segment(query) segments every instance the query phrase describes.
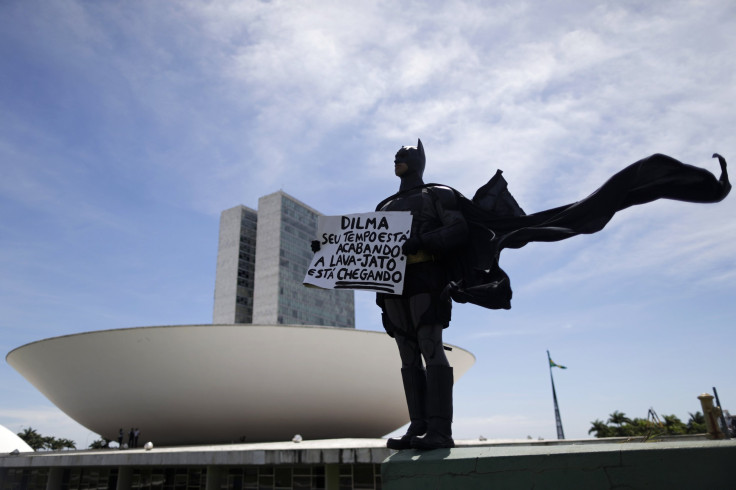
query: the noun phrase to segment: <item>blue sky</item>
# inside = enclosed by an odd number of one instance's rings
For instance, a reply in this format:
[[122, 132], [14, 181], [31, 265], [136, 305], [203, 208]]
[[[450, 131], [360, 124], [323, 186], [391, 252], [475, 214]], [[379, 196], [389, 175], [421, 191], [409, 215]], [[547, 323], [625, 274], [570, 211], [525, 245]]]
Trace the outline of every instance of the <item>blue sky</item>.
[[[736, 162], [736, 59], [736, 6], [731, 0], [578, 2], [369, 1], [261, 2], [118, 2], [5, 0], [0, 9], [0, 352], [48, 337], [115, 327], [211, 323], [219, 212], [240, 203], [255, 209], [258, 197], [281, 189], [327, 215], [366, 212], [399, 187], [391, 163], [396, 149], [422, 138], [427, 155], [426, 180], [448, 184], [469, 196], [501, 167], [514, 195], [528, 213], [584, 198], [621, 167], [658, 151], [718, 173], [715, 151]], [[720, 204], [700, 205], [663, 201], [620, 213], [601, 234], [503, 252], [502, 262], [515, 288], [512, 311], [492, 311], [459, 304], [444, 340], [473, 351], [478, 362], [456, 385], [455, 434], [457, 438], [556, 438], [546, 351], [569, 369], [554, 372], [566, 437], [585, 438], [591, 422], [618, 410], [644, 418], [649, 408], [685, 419], [700, 408], [696, 396], [716, 386], [724, 406], [736, 412], [736, 386], [733, 381], [736, 308], [736, 201], [732, 195]], [[16, 432], [29, 425], [48, 435], [72, 438], [83, 448], [97, 437], [67, 418], [7, 364], [0, 365], [0, 424]], [[357, 328], [380, 331], [379, 315], [370, 293], [356, 293]]]

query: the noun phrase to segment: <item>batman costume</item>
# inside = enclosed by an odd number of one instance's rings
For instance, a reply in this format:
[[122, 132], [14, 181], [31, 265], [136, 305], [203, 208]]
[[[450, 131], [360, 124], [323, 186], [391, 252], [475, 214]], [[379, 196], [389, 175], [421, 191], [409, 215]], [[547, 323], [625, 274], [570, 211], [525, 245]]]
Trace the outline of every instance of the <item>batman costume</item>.
[[697, 203], [716, 203], [724, 199], [731, 190], [725, 158], [718, 154], [712, 155], [719, 160], [722, 175], [717, 179], [707, 170], [684, 163], [663, 154], [655, 154], [632, 164], [615, 174], [602, 186], [587, 197], [577, 202], [532, 214], [526, 215], [510, 193], [500, 170], [469, 201], [455, 190], [464, 215], [469, 224], [470, 238], [461, 252], [455, 256], [449, 273], [452, 278], [443, 293], [459, 303], [471, 303], [493, 309], [509, 309], [512, 293], [508, 277], [499, 265], [500, 252], [507, 248], [520, 248], [531, 242], [551, 242], [563, 240], [581, 234], [593, 234], [603, 229], [615, 213], [629, 207], [663, 199], [669, 199]]
[[449, 326], [452, 301], [475, 304], [492, 309], [509, 309], [512, 294], [509, 278], [499, 265], [500, 252], [505, 248], [520, 248], [531, 242], [558, 241], [578, 235], [599, 232], [618, 211], [662, 198], [701, 203], [720, 202], [731, 190], [724, 158], [717, 154], [722, 174], [718, 180], [708, 171], [678, 161], [666, 155], [656, 154], [632, 164], [616, 174], [590, 196], [578, 202], [528, 215], [522, 209], [510, 193], [500, 170], [469, 200], [454, 189], [436, 184], [424, 184], [422, 179], [425, 163], [423, 144], [419, 140], [416, 147], [402, 147], [395, 156], [395, 173], [401, 180], [399, 192], [383, 200], [377, 207], [377, 211], [411, 211], [413, 218], [411, 235], [401, 248], [407, 258], [404, 292], [401, 296], [378, 293], [377, 303], [381, 309], [384, 328], [397, 342], [402, 363], [401, 374], [411, 423], [405, 435], [387, 440], [387, 447], [394, 449], [426, 449], [454, 447], [451, 435], [453, 373], [442, 347], [442, 329]]
[[425, 157], [422, 142], [418, 141], [417, 147], [402, 147], [395, 156], [395, 174], [401, 178], [400, 192], [378, 205], [377, 211], [410, 211], [413, 217], [410, 238], [401, 246], [407, 261], [403, 293], [399, 295], [379, 294], [376, 301], [381, 308], [384, 328], [396, 341], [402, 363], [401, 374], [411, 422], [407, 433], [400, 438], [390, 438], [386, 445], [393, 449], [425, 449], [455, 447], [451, 434], [453, 371], [445, 355], [442, 340], [442, 330], [449, 325], [451, 313], [451, 299], [442, 293], [449, 282], [447, 262], [468, 239], [468, 227], [457, 195], [452, 189], [442, 186], [425, 186], [422, 179], [425, 163]]

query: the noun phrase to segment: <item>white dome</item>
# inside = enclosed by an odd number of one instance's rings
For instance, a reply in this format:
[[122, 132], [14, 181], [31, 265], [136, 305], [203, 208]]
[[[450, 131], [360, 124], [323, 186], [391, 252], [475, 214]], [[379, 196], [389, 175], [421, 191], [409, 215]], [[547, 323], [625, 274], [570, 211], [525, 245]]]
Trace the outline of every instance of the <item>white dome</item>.
[[[328, 327], [242, 324], [238, 325], [199, 325], [134, 328], [91, 332], [42, 340], [15, 349], [7, 355], [7, 361], [62, 411], [90, 430], [115, 441], [122, 426], [126, 443], [131, 426], [140, 429], [144, 441], [153, 441], [157, 446], [245, 441], [250, 442], [288, 440], [298, 433], [306, 439], [381, 437], [409, 422], [400, 375], [400, 360], [395, 343], [386, 333]], [[476, 361], [471, 352], [455, 347], [447, 353], [458, 380]]]
[[35, 452], [25, 441], [23, 441], [20, 437], [4, 426], [0, 425], [0, 454], [9, 453], [17, 449], [20, 452]]

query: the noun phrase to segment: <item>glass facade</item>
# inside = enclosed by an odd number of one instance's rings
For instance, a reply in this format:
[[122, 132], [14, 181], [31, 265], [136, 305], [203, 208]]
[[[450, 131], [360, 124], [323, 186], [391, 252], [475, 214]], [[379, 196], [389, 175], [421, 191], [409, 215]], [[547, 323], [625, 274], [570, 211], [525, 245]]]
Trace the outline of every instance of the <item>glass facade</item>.
[[305, 466], [257, 466], [228, 468], [227, 473], [227, 481], [222, 483], [221, 489], [268, 489], [278, 490], [285, 489], [325, 489], [325, 474], [324, 467], [318, 466]]
[[[118, 468], [96, 467], [81, 467], [63, 468], [57, 482], [50, 481], [52, 472], [47, 468], [8, 468], [0, 482], [0, 490], [45, 490], [52, 487], [61, 490], [115, 490], [120, 482], [126, 488], [145, 490], [203, 490], [213, 488], [220, 490], [241, 490], [250, 489], [273, 490], [304, 490], [308, 489], [323, 490], [333, 489], [348, 490], [381, 489], [380, 464], [356, 463], [357, 464], [324, 465], [261, 465], [225, 467], [200, 466], [148, 467], [122, 467]], [[215, 471], [217, 476], [208, 483], [208, 471]]]
[[288, 195], [281, 191], [259, 198], [258, 212], [241, 205], [224, 211], [221, 216], [213, 323], [220, 324], [245, 323], [330, 326], [355, 328], [354, 293], [348, 290], [326, 290], [305, 287], [302, 282], [312, 259], [311, 242], [316, 238], [319, 213]]
[[342, 290], [326, 290], [305, 287], [302, 282], [313, 256], [310, 245], [312, 240], [316, 239], [318, 214], [286, 195], [282, 194], [279, 261], [279, 287], [278, 324], [291, 324], [335, 326], [354, 328], [354, 311], [353, 292]]
[[238, 259], [235, 318], [235, 323], [251, 323], [253, 316], [253, 297], [255, 273], [255, 250], [257, 227], [257, 215], [249, 212], [244, 212], [241, 218], [240, 235]]
[[49, 468], [8, 468], [0, 471], [0, 490], [46, 490], [49, 473]]
[[213, 324], [224, 324], [252, 323], [254, 298], [253, 297], [255, 274], [255, 249], [257, 230], [257, 212], [244, 206], [240, 205], [221, 212], [214, 299]]

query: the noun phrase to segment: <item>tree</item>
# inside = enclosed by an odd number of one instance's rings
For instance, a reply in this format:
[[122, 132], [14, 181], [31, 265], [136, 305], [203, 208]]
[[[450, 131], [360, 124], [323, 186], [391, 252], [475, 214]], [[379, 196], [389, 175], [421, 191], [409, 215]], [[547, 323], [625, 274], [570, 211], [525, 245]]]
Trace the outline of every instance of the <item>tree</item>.
[[17, 434], [24, 441], [35, 451], [42, 450], [76, 449], [75, 442], [69, 439], [49, 437], [43, 436], [34, 429], [29, 427]]
[[109, 447], [109, 444], [110, 440], [103, 438], [101, 438], [94, 441], [89, 445], [89, 449], [105, 449]]
[[609, 415], [607, 423], [597, 419], [592, 422], [588, 434], [594, 433], [596, 438], [613, 437], [626, 437], [643, 436], [648, 438], [664, 434], [669, 435], [696, 434], [706, 432], [705, 420], [702, 412], [690, 413], [690, 418], [686, 425], [676, 415], [664, 415], [661, 422], [651, 408], [649, 415], [651, 419], [634, 418], [633, 420], [627, 417], [623, 412], [615, 411]]
[[46, 443], [46, 447], [51, 450], [76, 449], [75, 442], [69, 439], [61, 438], [48, 437]]
[[706, 433], [707, 429], [705, 419], [703, 414], [698, 410], [695, 414], [689, 413], [690, 418], [689, 419], [686, 426], [686, 433], [691, 434]]
[[662, 433], [662, 430], [655, 422], [648, 419], [638, 418], [634, 418], [627, 427], [630, 436], [644, 436], [648, 438]]
[[632, 422], [623, 412], [615, 411], [609, 415], [608, 423], [620, 426], [626, 423], [630, 423]]
[[663, 415], [665, 429], [667, 434], [671, 435], [684, 434], [686, 433], [686, 426], [679, 418], [674, 415]]
[[598, 438], [611, 437], [611, 428], [602, 421], [598, 419], [594, 420], [596, 421], [591, 422], [592, 426], [589, 430], [588, 435], [595, 431], [595, 437]]
[[609, 415], [608, 423], [614, 425], [613, 431], [614, 433], [613, 435], [621, 437], [633, 435], [627, 426], [632, 422], [623, 412], [615, 411]]
[[46, 438], [42, 436], [34, 429], [28, 427], [21, 432], [17, 434], [20, 438], [28, 444], [34, 451], [45, 448]]

